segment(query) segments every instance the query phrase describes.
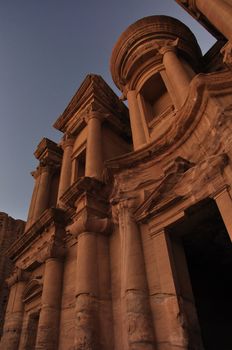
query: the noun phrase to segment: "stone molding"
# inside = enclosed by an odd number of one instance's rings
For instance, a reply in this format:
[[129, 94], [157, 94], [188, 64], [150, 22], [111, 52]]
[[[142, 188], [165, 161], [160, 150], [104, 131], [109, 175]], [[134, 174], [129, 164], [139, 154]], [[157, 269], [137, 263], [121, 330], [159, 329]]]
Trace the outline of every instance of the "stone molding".
[[42, 295], [43, 284], [41, 278], [34, 278], [28, 282], [25, 287], [22, 298], [24, 303], [28, 303], [32, 301], [33, 299], [37, 298]]
[[[154, 217], [170, 209], [178, 204], [183, 203], [183, 212], [184, 210], [184, 202], [190, 198], [192, 203], [198, 202], [208, 197], [214, 198], [217, 192], [220, 192], [227, 186], [222, 175], [225, 167], [228, 163], [228, 157], [225, 153], [209, 157], [198, 164], [190, 167], [188, 170], [178, 173], [173, 173], [165, 177], [161, 183], [135, 211], [134, 214], [139, 222], [147, 222], [152, 217]], [[165, 198], [163, 195], [165, 192]]]
[[38, 235], [43, 233], [44, 230], [49, 228], [51, 225], [64, 227], [66, 223], [65, 214], [63, 210], [58, 208], [50, 208], [45, 210], [38, 220], [34, 224], [17, 240], [14, 243], [5, 253], [8, 257], [14, 261], [18, 259], [18, 258], [25, 250], [30, 249], [31, 244], [37, 239]]
[[55, 128], [63, 132], [67, 132], [73, 135], [77, 135], [86, 125], [86, 121], [88, 120], [88, 115], [90, 111], [96, 111], [105, 115], [110, 126], [117, 132], [125, 138], [130, 137], [129, 118], [128, 109], [103, 79], [102, 77], [92, 74], [86, 75], [86, 77], [61, 116], [57, 120], [54, 125]]
[[7, 285], [10, 287], [11, 287], [15, 284], [19, 282], [25, 282], [29, 279], [30, 273], [23, 270], [17, 267], [15, 267], [15, 268], [10, 276], [6, 280]]
[[46, 260], [54, 258], [57, 259], [62, 259], [65, 257], [66, 251], [64, 244], [65, 243], [61, 240], [57, 240], [53, 235], [53, 237], [50, 241], [46, 242], [43, 246], [39, 248], [39, 251], [37, 255], [36, 260], [40, 263], [44, 263]]
[[67, 207], [74, 207], [75, 203], [81, 195], [85, 192], [85, 193], [89, 193], [96, 194], [97, 192], [100, 193], [103, 189], [104, 184], [100, 181], [94, 178], [90, 177], [84, 177], [79, 179], [69, 187], [67, 191], [62, 195], [60, 199], [63, 204]]

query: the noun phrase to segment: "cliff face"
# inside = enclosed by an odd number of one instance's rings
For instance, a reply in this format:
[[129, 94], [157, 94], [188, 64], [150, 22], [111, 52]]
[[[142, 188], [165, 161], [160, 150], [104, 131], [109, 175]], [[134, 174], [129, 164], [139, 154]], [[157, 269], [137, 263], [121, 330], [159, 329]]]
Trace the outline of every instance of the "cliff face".
[[4, 255], [4, 251], [24, 232], [25, 222], [21, 220], [16, 220], [11, 217], [7, 214], [3, 212], [0, 212], [0, 337], [2, 333], [3, 322], [9, 291], [5, 280], [9, 275], [12, 271], [13, 265], [9, 259]]

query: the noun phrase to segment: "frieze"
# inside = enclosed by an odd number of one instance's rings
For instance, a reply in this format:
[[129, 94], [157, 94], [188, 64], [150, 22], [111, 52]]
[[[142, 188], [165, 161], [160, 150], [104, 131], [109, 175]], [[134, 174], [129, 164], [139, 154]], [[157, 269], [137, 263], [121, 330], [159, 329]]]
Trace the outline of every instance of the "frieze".
[[28, 280], [30, 276], [30, 273], [21, 269], [17, 267], [15, 267], [11, 275], [6, 280], [7, 285], [10, 287], [12, 287], [15, 283], [19, 282], [24, 281], [24, 282]]
[[64, 227], [66, 223], [65, 214], [63, 210], [58, 208], [51, 208], [46, 210], [36, 222], [17, 240], [14, 243], [5, 253], [11, 260], [15, 261], [24, 251], [29, 249], [31, 245], [43, 231], [52, 225]]
[[162, 182], [150, 195], [141, 206], [136, 209], [135, 216], [138, 221], [145, 221], [151, 217], [156, 215], [173, 207], [179, 202], [183, 202], [188, 198], [192, 198], [192, 202], [197, 202], [207, 197], [213, 197], [215, 193], [225, 187], [226, 185], [223, 175], [223, 171], [228, 162], [228, 157], [224, 152], [223, 154], [211, 156], [194, 166], [193, 166], [188, 170], [182, 173], [174, 173], [164, 178]]

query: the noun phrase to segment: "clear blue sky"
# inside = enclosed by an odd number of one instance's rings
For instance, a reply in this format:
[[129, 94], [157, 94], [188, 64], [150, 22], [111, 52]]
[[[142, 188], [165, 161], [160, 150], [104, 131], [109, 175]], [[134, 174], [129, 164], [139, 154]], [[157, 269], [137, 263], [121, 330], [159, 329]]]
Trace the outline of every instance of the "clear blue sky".
[[56, 141], [60, 140], [61, 134], [52, 128], [52, 124], [63, 111], [76, 90], [88, 73], [100, 74], [113, 89], [118, 93], [112, 82], [109, 70], [109, 62], [112, 49], [120, 34], [129, 25], [140, 18], [150, 15], [163, 14], [170, 15], [181, 20], [189, 26], [196, 36], [204, 53], [212, 46], [214, 39], [172, 0], [47, 0], [0, 0], [0, 119], [1, 123], [0, 132], [0, 211], [4, 211], [16, 218], [26, 219], [28, 207], [33, 187], [33, 179], [29, 173], [35, 169], [37, 163], [33, 155], [35, 149], [41, 138], [45, 136]]

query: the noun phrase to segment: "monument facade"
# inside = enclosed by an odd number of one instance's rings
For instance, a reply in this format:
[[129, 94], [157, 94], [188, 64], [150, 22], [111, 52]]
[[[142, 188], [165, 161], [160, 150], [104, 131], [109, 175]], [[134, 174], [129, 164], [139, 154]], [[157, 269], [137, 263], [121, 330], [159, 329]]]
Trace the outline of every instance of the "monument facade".
[[[88, 75], [54, 126], [64, 134], [59, 144], [43, 138], [34, 153], [39, 163], [33, 174], [35, 181], [25, 232], [5, 253], [14, 263], [14, 271], [7, 281], [10, 291], [0, 348], [6, 350], [26, 349], [47, 350], [175, 350], [228, 350], [232, 348], [231, 325], [232, 304], [231, 276], [232, 201], [231, 197], [232, 171], [232, 120], [232, 73], [231, 66], [232, 6], [228, 0], [183, 0], [178, 2], [217, 38], [217, 42], [204, 56], [192, 32], [181, 21], [165, 16], [153, 16], [144, 18], [129, 26], [122, 34], [114, 47], [111, 59], [111, 71], [114, 82], [122, 94], [119, 99], [99, 75]], [[128, 109], [123, 101], [128, 101]]]

